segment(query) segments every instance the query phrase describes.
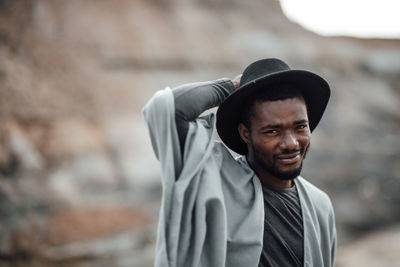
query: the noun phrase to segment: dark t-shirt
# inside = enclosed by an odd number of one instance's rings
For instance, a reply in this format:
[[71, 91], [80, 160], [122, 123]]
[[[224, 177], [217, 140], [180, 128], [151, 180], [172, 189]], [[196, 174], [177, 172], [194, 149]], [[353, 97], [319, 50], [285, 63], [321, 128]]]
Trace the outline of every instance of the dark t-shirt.
[[263, 249], [260, 258], [259, 266], [266, 267], [279, 267], [290, 266], [292, 267], [303, 266], [303, 246], [303, 223], [300, 205], [296, 187], [285, 189], [281, 189], [271, 188], [263, 185], [264, 203], [265, 216], [264, 223], [264, 228]]

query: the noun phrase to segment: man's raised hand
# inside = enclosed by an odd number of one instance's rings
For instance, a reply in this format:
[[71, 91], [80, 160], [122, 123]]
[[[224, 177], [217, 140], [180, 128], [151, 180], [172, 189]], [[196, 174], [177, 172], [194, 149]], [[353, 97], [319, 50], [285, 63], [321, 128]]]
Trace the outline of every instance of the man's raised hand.
[[242, 75], [243, 74], [240, 74], [237, 76], [233, 79], [232, 78], [232, 82], [236, 90], [240, 85], [240, 82]]

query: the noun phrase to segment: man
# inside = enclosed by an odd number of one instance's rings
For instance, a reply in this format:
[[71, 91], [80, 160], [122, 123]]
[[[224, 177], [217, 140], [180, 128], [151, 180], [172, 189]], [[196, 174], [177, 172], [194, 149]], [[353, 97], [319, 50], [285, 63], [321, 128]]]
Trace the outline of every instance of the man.
[[[277, 59], [263, 59], [250, 64], [245, 70], [242, 77], [233, 80], [221, 79], [216, 81], [182, 85], [172, 90], [168, 88], [157, 93], [144, 108], [144, 115], [148, 124], [154, 151], [162, 166], [163, 182], [163, 192], [156, 253], [155, 266], [333, 266], [336, 247], [336, 235], [333, 209], [328, 196], [300, 176], [303, 161], [309, 148], [311, 133], [319, 122], [329, 100], [330, 90], [325, 80], [313, 73], [301, 70], [291, 70], [286, 63]], [[215, 121], [215, 114], [197, 117], [205, 110], [220, 104]], [[215, 128], [224, 144], [214, 140]], [[233, 158], [225, 146], [242, 156]]]

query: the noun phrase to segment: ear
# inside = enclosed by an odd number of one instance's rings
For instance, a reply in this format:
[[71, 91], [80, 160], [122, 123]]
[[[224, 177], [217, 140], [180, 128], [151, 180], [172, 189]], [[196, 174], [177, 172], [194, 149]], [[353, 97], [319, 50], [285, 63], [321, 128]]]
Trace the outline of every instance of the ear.
[[241, 138], [246, 144], [249, 144], [250, 140], [250, 132], [248, 128], [242, 123], [239, 123], [238, 126], [238, 131]]

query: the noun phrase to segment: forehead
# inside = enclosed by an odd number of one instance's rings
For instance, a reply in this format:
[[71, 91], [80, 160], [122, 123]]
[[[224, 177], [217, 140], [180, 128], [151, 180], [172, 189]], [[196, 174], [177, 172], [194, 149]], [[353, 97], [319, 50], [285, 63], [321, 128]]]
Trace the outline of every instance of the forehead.
[[264, 124], [277, 124], [292, 123], [296, 121], [303, 120], [308, 120], [307, 112], [307, 108], [303, 97], [296, 97], [282, 100], [270, 101], [256, 101], [253, 106], [252, 113], [252, 122]]

